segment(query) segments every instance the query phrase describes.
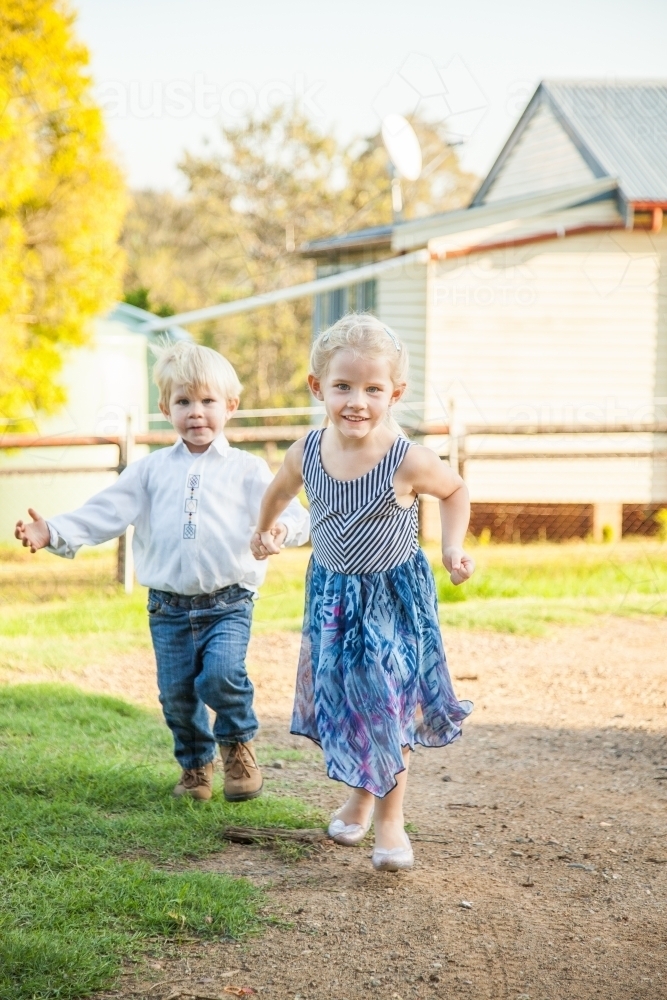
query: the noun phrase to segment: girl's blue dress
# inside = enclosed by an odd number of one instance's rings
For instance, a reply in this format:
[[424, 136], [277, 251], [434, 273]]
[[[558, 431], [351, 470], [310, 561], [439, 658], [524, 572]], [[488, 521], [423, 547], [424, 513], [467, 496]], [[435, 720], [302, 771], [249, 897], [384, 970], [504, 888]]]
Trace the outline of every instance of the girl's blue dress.
[[[397, 774], [404, 769], [402, 748], [419, 744], [432, 747], [447, 745], [461, 734], [461, 723], [472, 712], [472, 703], [456, 699], [449, 673], [438, 620], [436, 586], [428, 561], [416, 542], [416, 509], [398, 506], [393, 491], [393, 476], [410, 443], [399, 437], [381, 464], [360, 480], [345, 482], [334, 480], [324, 472], [319, 457], [320, 430], [309, 435], [304, 456], [304, 479], [311, 505], [314, 553], [308, 569], [304, 621], [291, 732], [309, 737], [322, 746], [329, 776], [382, 797], [395, 787]], [[391, 568], [370, 572], [342, 572], [331, 566], [354, 550], [354, 558], [377, 563], [378, 544], [373, 532], [379, 525], [380, 537], [392, 539], [392, 525], [409, 513], [414, 543], [410, 556]], [[398, 546], [405, 542], [404, 530], [395, 533]], [[358, 516], [363, 507], [370, 513], [365, 519]], [[353, 542], [361, 538], [365, 543], [361, 550]], [[384, 559], [392, 556], [383, 550]]]

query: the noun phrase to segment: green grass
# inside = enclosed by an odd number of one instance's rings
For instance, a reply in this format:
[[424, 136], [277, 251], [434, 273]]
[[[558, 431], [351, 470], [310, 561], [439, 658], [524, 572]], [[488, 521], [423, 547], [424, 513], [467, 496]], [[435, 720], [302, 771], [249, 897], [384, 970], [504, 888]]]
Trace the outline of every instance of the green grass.
[[[435, 571], [443, 625], [533, 634], [557, 624], [580, 624], [605, 615], [667, 615], [667, 544], [649, 538], [605, 546], [585, 543], [480, 546], [472, 540], [470, 550], [477, 561], [477, 572], [468, 583], [456, 589], [450, 584], [434, 547], [426, 549]], [[0, 550], [0, 667], [19, 673], [40, 665], [56, 674], [65, 667], [74, 672], [102, 662], [105, 657], [150, 647], [145, 611], [145, 591], [139, 587], [128, 598], [113, 583], [113, 556], [109, 553], [85, 553], [72, 562], [41, 554], [31, 560], [20, 550]], [[255, 634], [283, 629], [299, 630], [303, 613], [303, 587], [310, 549], [287, 549], [270, 562], [266, 581], [255, 604], [254, 627]]]
[[304, 584], [307, 567], [311, 552], [310, 547], [283, 549], [280, 555], [270, 560], [266, 580], [256, 601], [253, 619], [255, 630], [259, 632], [281, 629], [295, 630], [301, 628], [303, 618], [304, 600]]
[[664, 616], [667, 612], [667, 545], [654, 540], [622, 542], [616, 545], [592, 545], [587, 543], [473, 546], [470, 550], [477, 563], [477, 571], [468, 583], [460, 587], [452, 586], [435, 549], [428, 552], [434, 567], [440, 605], [440, 616], [442, 624], [470, 628], [483, 628], [516, 633], [539, 634], [552, 624], [584, 624], [599, 616], [610, 615], [630, 616], [641, 615]]
[[155, 715], [113, 698], [87, 695], [60, 685], [0, 687], [0, 948], [0, 999], [76, 997], [111, 985], [124, 957], [145, 948], [147, 936], [239, 936], [260, 928], [262, 894], [245, 880], [184, 869], [189, 860], [223, 848], [221, 829], [228, 822], [259, 826], [303, 827], [315, 825], [320, 818], [298, 800], [267, 795], [251, 802], [231, 805], [217, 792], [205, 806], [170, 797], [176, 773], [171, 754], [171, 738], [162, 721]]
[[630, 592], [640, 594], [667, 593], [667, 545], [620, 545], [613, 547], [578, 545], [519, 547], [478, 547], [472, 550], [480, 569], [464, 587], [453, 587], [442, 566], [437, 571], [440, 601], [503, 598], [528, 598], [551, 599], [591, 597], [613, 597]]

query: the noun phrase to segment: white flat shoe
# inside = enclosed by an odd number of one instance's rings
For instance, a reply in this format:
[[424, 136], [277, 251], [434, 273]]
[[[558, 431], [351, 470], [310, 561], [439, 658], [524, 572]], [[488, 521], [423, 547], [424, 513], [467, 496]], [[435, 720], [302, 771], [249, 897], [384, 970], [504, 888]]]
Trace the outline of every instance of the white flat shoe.
[[379, 871], [387, 871], [394, 872], [412, 868], [414, 864], [414, 853], [407, 835], [404, 831], [405, 847], [391, 849], [375, 848], [372, 855], [372, 863], [374, 868]]
[[337, 843], [346, 846], [354, 846], [360, 843], [368, 833], [372, 822], [373, 812], [371, 809], [366, 825], [356, 824], [346, 824], [338, 817], [338, 813], [334, 814], [328, 826], [328, 836]]

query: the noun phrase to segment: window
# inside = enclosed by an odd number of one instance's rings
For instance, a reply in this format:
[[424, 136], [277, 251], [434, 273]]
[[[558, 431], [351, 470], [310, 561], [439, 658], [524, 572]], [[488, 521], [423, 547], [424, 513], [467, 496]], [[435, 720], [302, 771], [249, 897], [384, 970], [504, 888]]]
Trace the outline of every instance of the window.
[[348, 312], [374, 312], [376, 300], [376, 280], [371, 280], [323, 293], [315, 297], [313, 327], [315, 335], [332, 325]]

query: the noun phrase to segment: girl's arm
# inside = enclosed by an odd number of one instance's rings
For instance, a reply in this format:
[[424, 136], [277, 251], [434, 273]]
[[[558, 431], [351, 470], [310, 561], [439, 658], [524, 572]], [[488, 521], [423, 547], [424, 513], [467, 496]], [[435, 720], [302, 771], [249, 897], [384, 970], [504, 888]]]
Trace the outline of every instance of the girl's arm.
[[279, 517], [301, 490], [303, 484], [302, 469], [304, 440], [300, 440], [290, 447], [286, 454], [284, 462], [273, 480], [267, 488], [262, 500], [256, 532], [251, 541], [251, 551], [256, 559], [262, 560], [273, 554], [278, 554], [280, 550], [276, 532], [276, 525]]
[[468, 490], [462, 478], [429, 449], [422, 446], [412, 446], [395, 475], [394, 486], [396, 495], [425, 494], [436, 497], [440, 502], [440, 509], [442, 529], [442, 559], [453, 583], [457, 585], [468, 579], [474, 571], [474, 560], [462, 549], [470, 517], [470, 504]]

